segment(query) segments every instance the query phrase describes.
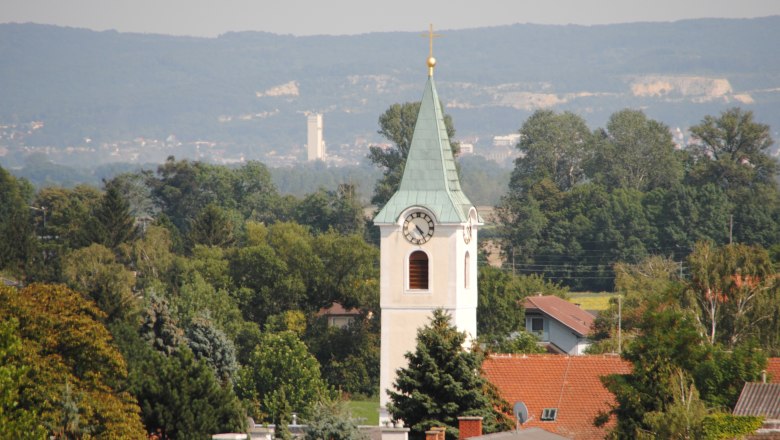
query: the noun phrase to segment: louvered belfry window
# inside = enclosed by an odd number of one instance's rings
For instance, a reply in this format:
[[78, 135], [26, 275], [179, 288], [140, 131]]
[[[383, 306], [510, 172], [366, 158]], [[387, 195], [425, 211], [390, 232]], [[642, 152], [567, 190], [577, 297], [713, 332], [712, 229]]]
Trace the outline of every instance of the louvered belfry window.
[[427, 290], [429, 285], [429, 281], [428, 277], [429, 273], [429, 262], [427, 254], [422, 251], [414, 251], [409, 257], [409, 289]]

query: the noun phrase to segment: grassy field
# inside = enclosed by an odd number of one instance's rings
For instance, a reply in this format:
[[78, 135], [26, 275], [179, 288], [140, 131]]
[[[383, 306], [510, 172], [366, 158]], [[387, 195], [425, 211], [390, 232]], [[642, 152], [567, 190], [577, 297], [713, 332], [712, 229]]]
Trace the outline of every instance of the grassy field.
[[587, 310], [595, 310], [600, 311], [608, 309], [610, 298], [615, 297], [616, 294], [605, 292], [576, 292], [569, 294], [569, 301], [573, 303], [579, 304], [582, 309]]
[[348, 402], [348, 406], [352, 414], [352, 417], [356, 419], [360, 425], [379, 425], [379, 415], [378, 411], [379, 407], [379, 400], [378, 396], [368, 400], [351, 400]]

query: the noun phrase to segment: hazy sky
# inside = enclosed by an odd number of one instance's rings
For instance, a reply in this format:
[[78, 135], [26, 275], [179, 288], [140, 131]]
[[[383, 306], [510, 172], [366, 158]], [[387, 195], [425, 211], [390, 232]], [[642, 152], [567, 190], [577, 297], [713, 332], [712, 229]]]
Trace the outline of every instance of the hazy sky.
[[522, 23], [559, 24], [600, 24], [645, 21], [671, 21], [690, 18], [713, 17], [746, 18], [780, 14], [780, 0], [383, 0], [68, 0], [0, 0], [0, 23], [15, 22], [33, 22], [103, 30], [112, 29], [124, 32], [156, 33], [182, 35], [215, 36], [228, 31], [254, 30], [297, 35], [328, 34], [356, 34], [379, 31], [423, 31], [432, 22], [437, 29], [456, 29]]

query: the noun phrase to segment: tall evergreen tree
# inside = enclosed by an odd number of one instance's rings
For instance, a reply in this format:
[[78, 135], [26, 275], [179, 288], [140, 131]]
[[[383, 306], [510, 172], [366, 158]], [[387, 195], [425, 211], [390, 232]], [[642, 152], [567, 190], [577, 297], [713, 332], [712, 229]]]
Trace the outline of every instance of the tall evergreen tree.
[[162, 433], [164, 439], [181, 439], [206, 438], [217, 432], [242, 432], [245, 428], [244, 411], [230, 386], [222, 386], [205, 360], [197, 361], [191, 351], [183, 346], [169, 357], [147, 346], [136, 359], [131, 359], [131, 378], [132, 388], [140, 403], [144, 422], [149, 431]]
[[8, 268], [21, 269], [27, 264], [32, 257], [35, 247], [35, 235], [34, 230], [24, 186], [24, 181], [15, 178], [0, 166], [0, 269]]
[[129, 204], [121, 194], [118, 188], [114, 185], [108, 185], [106, 191], [94, 212], [93, 222], [93, 228], [90, 232], [92, 236], [91, 240], [112, 249], [129, 240], [135, 233], [134, 219], [130, 214], [130, 208]]
[[508, 405], [497, 397], [490, 385], [480, 373], [482, 357], [478, 352], [465, 350], [463, 346], [466, 340], [466, 334], [457, 330], [447, 313], [440, 309], [435, 311], [430, 323], [418, 331], [417, 346], [414, 353], [407, 353], [408, 367], [399, 370], [394, 386], [396, 390], [389, 390], [391, 403], [388, 408], [394, 419], [403, 421], [410, 428], [414, 438], [424, 438], [425, 431], [435, 426], [447, 427], [447, 438], [458, 438], [458, 416], [483, 416], [483, 428], [489, 433], [508, 429], [512, 426], [507, 417]]
[[226, 211], [215, 204], [209, 204], [201, 211], [197, 215], [191, 224], [189, 232], [189, 238], [195, 244], [200, 244], [208, 246], [226, 247], [234, 241], [233, 232], [233, 223], [230, 219]]

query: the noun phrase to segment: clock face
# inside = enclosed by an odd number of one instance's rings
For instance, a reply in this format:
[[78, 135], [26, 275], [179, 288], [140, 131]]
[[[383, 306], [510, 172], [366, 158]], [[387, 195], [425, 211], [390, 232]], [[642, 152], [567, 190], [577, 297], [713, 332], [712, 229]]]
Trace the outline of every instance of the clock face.
[[434, 223], [430, 216], [423, 212], [417, 211], [408, 215], [405, 220], [403, 226], [403, 232], [406, 239], [411, 243], [420, 245], [427, 242], [432, 237], [434, 230]]

